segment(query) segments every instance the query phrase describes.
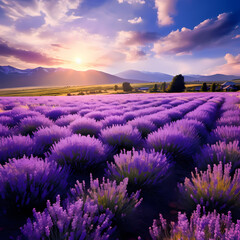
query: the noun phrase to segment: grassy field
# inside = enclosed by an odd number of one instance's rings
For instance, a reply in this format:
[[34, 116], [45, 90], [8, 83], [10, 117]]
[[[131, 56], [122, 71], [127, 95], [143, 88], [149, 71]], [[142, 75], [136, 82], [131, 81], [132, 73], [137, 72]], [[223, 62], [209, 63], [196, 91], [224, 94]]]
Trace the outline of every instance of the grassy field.
[[[118, 85], [118, 91], [114, 91], [114, 86], [115, 84], [107, 84], [103, 85], [80, 86], [51, 87], [34, 87], [18, 88], [0, 89], [0, 96], [56, 96], [77, 95], [100, 94], [123, 94], [122, 88], [122, 84], [117, 84], [115, 85]], [[193, 88], [197, 86], [201, 86], [203, 82], [187, 82], [186, 84], [185, 82], [186, 90], [191, 92]], [[136, 89], [139, 88], [143, 87], [147, 87], [152, 88], [155, 83], [137, 83], [135, 84], [131, 84], [132, 87]], [[240, 80], [234, 80], [234, 83], [235, 81], [237, 85], [240, 85]], [[217, 82], [218, 84], [222, 84], [224, 82]], [[157, 82], [158, 86], [162, 84]], [[208, 83], [209, 86], [212, 83]]]

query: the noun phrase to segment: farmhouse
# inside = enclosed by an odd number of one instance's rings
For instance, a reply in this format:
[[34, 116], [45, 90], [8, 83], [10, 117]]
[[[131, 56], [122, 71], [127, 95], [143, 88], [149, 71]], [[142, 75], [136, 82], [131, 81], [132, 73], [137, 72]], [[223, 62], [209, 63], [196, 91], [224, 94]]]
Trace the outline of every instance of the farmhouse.
[[226, 82], [221, 85], [221, 89], [226, 91], [237, 90], [237, 87], [235, 83], [230, 81], [228, 81]]

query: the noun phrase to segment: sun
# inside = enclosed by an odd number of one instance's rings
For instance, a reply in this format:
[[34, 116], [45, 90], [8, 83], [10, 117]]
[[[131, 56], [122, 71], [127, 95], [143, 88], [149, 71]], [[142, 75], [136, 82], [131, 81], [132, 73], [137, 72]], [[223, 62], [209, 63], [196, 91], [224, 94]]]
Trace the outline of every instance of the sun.
[[78, 57], [76, 59], [75, 57], [75, 61], [77, 64], [81, 64], [82, 63], [82, 59]]

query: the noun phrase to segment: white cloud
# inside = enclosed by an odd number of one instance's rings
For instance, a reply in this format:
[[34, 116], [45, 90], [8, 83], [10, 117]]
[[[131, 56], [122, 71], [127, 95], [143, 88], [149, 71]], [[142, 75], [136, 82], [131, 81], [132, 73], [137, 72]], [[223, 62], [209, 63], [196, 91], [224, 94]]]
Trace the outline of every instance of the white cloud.
[[145, 4], [145, 1], [143, 0], [118, 0], [119, 3], [125, 3], [125, 2], [129, 4]]
[[129, 23], [134, 24], [138, 24], [142, 22], [144, 20], [140, 17], [136, 17], [133, 19], [128, 20]]
[[172, 15], [175, 14], [175, 9], [176, 1], [178, 0], [155, 0], [155, 6], [157, 9], [158, 23], [161, 27], [162, 26], [173, 24], [173, 22]]

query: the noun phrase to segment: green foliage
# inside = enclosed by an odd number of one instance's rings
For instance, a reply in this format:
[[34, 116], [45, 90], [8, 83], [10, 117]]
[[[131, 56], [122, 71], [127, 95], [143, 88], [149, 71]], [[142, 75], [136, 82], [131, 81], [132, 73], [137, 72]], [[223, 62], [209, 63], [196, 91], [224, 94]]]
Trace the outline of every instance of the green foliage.
[[216, 84], [214, 83], [213, 82], [210, 88], [210, 91], [213, 92], [217, 91], [216, 90]]
[[123, 82], [122, 85], [123, 91], [126, 92], [131, 92], [133, 89], [129, 82]]
[[177, 75], [173, 78], [171, 83], [170, 84], [167, 89], [168, 92], [183, 92], [185, 88], [184, 77], [180, 74], [178, 75]]
[[154, 84], [153, 88], [150, 89], [150, 92], [158, 92], [158, 88], [157, 84]]
[[205, 92], [209, 89], [207, 89], [207, 84], [204, 82], [202, 85], [201, 90], [199, 91]]
[[166, 90], [166, 82], [163, 82], [161, 86], [161, 89], [164, 93]]

